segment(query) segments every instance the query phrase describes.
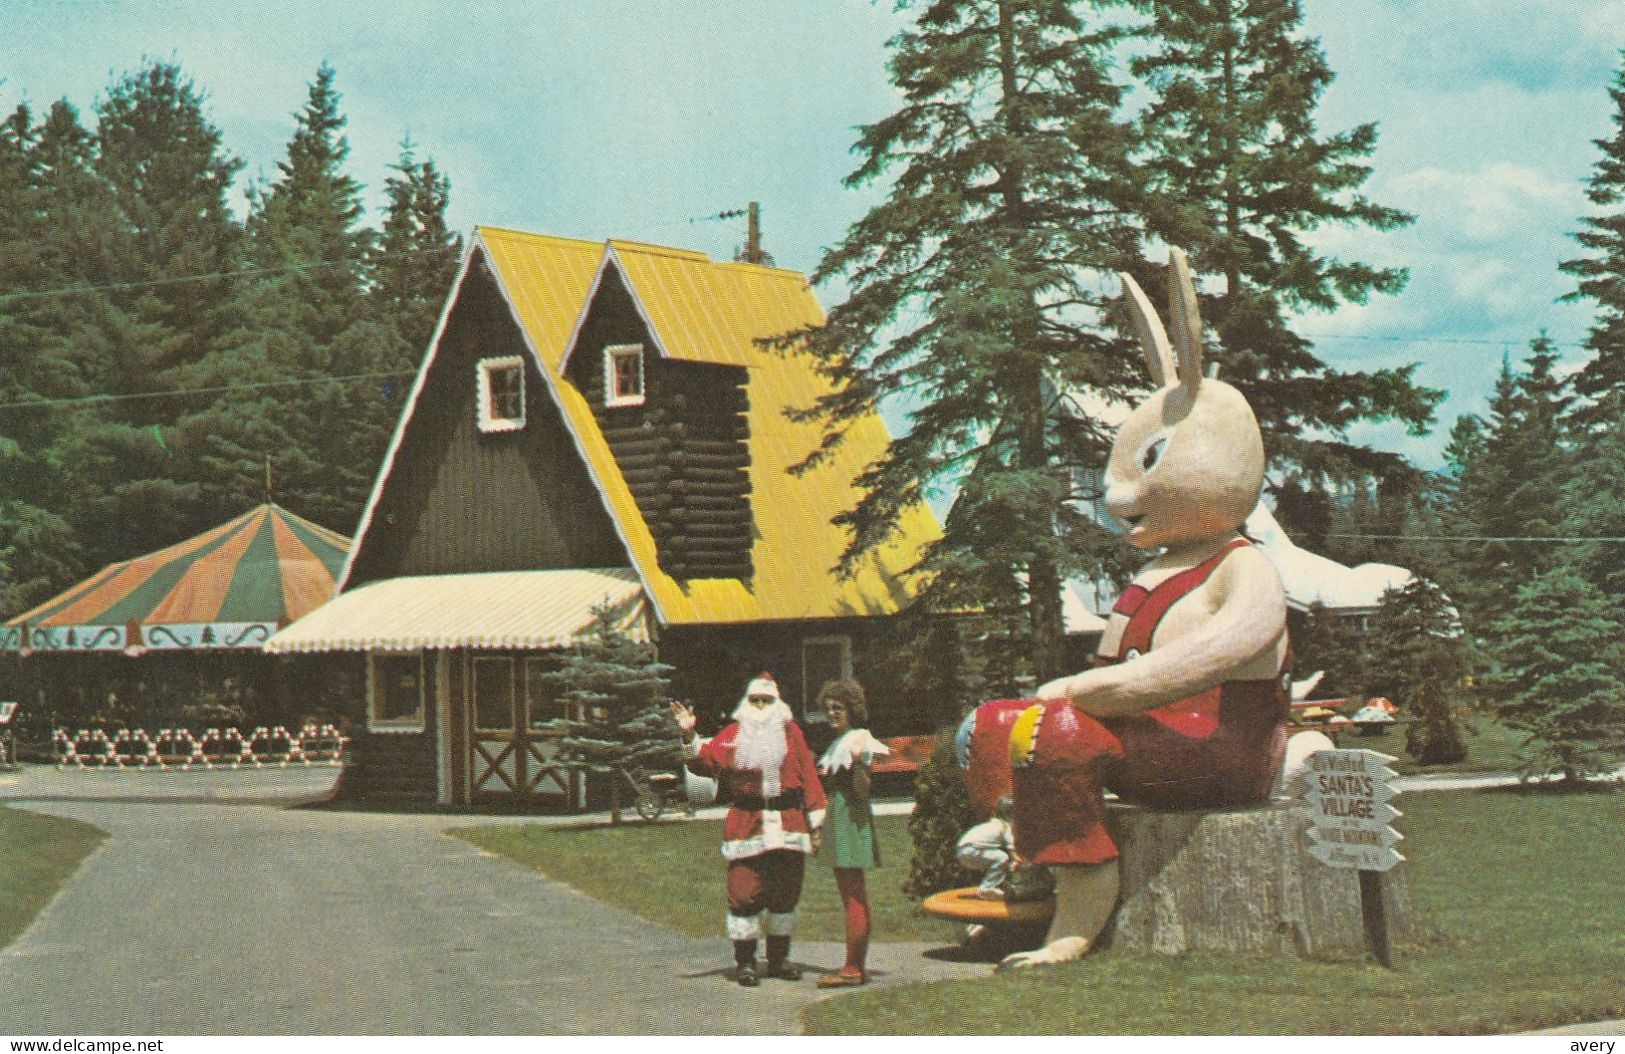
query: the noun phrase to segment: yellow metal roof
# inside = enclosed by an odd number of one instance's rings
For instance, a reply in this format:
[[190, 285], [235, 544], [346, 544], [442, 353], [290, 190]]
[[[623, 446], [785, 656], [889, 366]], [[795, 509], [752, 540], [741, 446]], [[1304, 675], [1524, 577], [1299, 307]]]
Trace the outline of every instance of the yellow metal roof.
[[[787, 469], [816, 447], [822, 435], [818, 423], [789, 423], [784, 408], [806, 405], [829, 388], [807, 355], [765, 351], [754, 342], [822, 321], [822, 312], [804, 277], [794, 271], [744, 264], [711, 262], [703, 254], [618, 241], [603, 246], [481, 227], [476, 232], [520, 324], [542, 364], [565, 417], [663, 623], [692, 624], [816, 618], [895, 613], [908, 598], [902, 578], [923, 547], [939, 535], [936, 521], [924, 504], [907, 511], [895, 542], [866, 557], [856, 574], [843, 581], [831, 571], [846, 543], [846, 534], [829, 520], [856, 504], [855, 477], [884, 451], [888, 437], [878, 414], [856, 422], [831, 460], [796, 478]], [[660, 569], [654, 542], [584, 397], [559, 371], [594, 278], [609, 258], [621, 268], [636, 302], [668, 357], [747, 366], [751, 499], [756, 531], [752, 579], [674, 579]]]
[[568, 646], [583, 638], [594, 622], [593, 607], [607, 604], [615, 611], [617, 624], [632, 641], [648, 642], [647, 606], [638, 577], [627, 569], [571, 569], [405, 577], [376, 581], [346, 592], [275, 634], [264, 646], [267, 653], [482, 648], [544, 649]]

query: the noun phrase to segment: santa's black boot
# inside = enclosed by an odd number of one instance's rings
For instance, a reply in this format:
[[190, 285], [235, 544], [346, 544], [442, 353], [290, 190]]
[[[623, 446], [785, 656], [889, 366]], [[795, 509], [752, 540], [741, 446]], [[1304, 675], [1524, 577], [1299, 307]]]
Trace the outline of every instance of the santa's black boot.
[[736, 980], [743, 987], [754, 987], [760, 984], [756, 968], [756, 952], [757, 942], [753, 940], [734, 940], [733, 945], [736, 964]]
[[803, 972], [799, 966], [788, 961], [791, 937], [787, 936], [767, 936], [766, 941], [766, 972], [769, 977], [792, 981], [800, 980]]

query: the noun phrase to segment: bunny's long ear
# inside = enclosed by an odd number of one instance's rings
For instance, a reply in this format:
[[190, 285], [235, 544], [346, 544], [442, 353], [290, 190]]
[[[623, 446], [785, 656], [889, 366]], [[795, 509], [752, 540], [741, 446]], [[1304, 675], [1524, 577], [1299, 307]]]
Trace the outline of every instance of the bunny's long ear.
[[1195, 287], [1187, 257], [1183, 251], [1173, 247], [1170, 251], [1168, 281], [1170, 305], [1170, 318], [1173, 334], [1178, 376], [1181, 385], [1195, 391], [1202, 379], [1202, 327]]
[[1154, 387], [1161, 388], [1168, 384], [1175, 374], [1175, 365], [1168, 336], [1162, 322], [1144, 292], [1132, 277], [1125, 273], [1120, 273], [1123, 292], [1128, 300], [1128, 308]]

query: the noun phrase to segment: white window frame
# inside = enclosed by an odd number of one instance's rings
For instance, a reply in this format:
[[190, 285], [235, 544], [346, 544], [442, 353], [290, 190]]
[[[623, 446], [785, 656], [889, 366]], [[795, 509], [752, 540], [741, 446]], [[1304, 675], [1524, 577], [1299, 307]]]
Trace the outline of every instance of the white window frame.
[[[426, 726], [427, 698], [428, 686], [426, 682], [424, 655], [422, 651], [403, 651], [399, 652], [369, 652], [367, 666], [367, 726], [369, 731], [384, 733], [422, 733]], [[378, 716], [379, 693], [381, 686], [378, 681], [378, 659], [417, 659], [419, 700], [415, 715], [402, 718], [383, 719]]]
[[[610, 407], [634, 406], [644, 404], [646, 397], [647, 379], [644, 358], [644, 349], [642, 344], [607, 345], [604, 352], [605, 386], [605, 406]], [[617, 360], [634, 356], [637, 360], [639, 389], [636, 393], [628, 394], [620, 393], [617, 387], [617, 372], [615, 368]]]
[[[477, 420], [480, 431], [486, 433], [508, 432], [522, 429], [526, 422], [524, 361], [520, 355], [480, 359], [477, 364], [478, 414]], [[517, 417], [500, 417], [495, 414], [491, 377], [496, 371], [516, 368], [519, 372], [520, 379], [519, 394], [519, 413]]]
[[816, 708], [817, 694], [823, 685], [810, 682], [807, 658], [808, 647], [816, 645], [840, 645], [841, 655], [839, 678], [848, 679], [853, 678], [852, 641], [850, 635], [841, 634], [804, 638], [801, 643], [801, 672], [802, 676], [804, 719], [809, 723], [820, 724], [826, 720], [822, 712]]

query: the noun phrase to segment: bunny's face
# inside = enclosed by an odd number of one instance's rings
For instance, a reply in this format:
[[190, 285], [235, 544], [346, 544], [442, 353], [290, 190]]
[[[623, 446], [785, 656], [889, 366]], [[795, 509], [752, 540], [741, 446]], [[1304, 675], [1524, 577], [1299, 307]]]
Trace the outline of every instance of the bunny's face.
[[1222, 537], [1238, 529], [1255, 506], [1263, 478], [1264, 456], [1257, 420], [1241, 393], [1227, 384], [1202, 376], [1203, 352], [1195, 286], [1185, 254], [1173, 248], [1169, 263], [1170, 318], [1175, 339], [1171, 341], [1154, 309], [1130, 275], [1122, 276], [1128, 310], [1141, 342], [1150, 375], [1159, 389], [1129, 416], [1117, 435], [1107, 466], [1106, 508], [1125, 526], [1129, 542], [1139, 548], [1175, 546], [1185, 542]]
[[1256, 419], [1241, 393], [1218, 380], [1202, 379], [1194, 395], [1183, 385], [1164, 387], [1134, 411], [1117, 434], [1108, 462], [1105, 500], [1108, 511], [1124, 525], [1129, 542], [1139, 549], [1165, 547], [1202, 539], [1222, 537], [1238, 529], [1256, 504], [1263, 477], [1263, 448]]

